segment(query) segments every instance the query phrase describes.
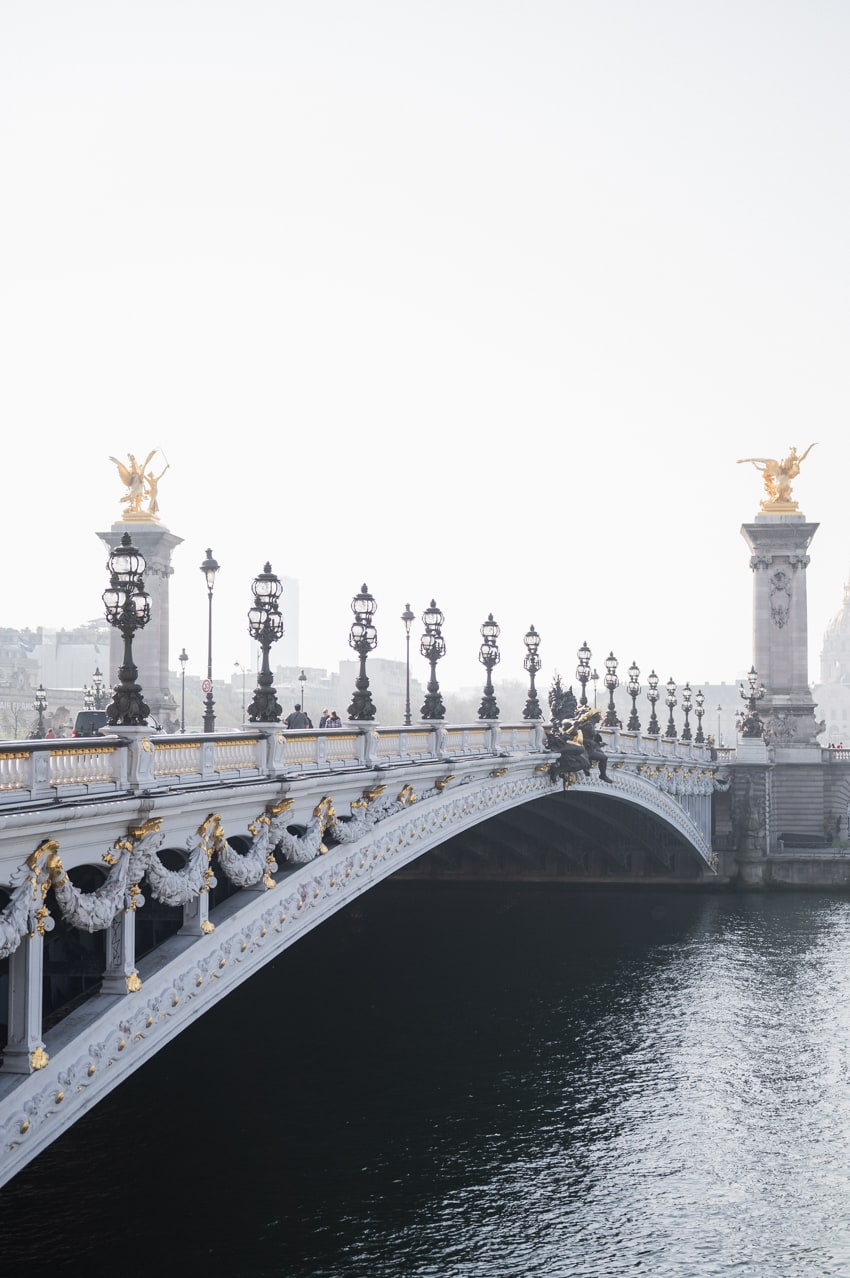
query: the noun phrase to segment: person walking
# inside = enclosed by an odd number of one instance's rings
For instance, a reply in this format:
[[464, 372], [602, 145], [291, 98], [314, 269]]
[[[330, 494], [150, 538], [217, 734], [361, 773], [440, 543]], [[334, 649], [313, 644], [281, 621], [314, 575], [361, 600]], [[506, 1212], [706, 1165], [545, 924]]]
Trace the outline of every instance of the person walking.
[[339, 728], [343, 725], [335, 709], [328, 716], [325, 726], [328, 728]]
[[326, 707], [322, 712], [320, 719], [319, 728], [321, 729], [327, 727], [327, 721], [329, 717], [329, 711]]

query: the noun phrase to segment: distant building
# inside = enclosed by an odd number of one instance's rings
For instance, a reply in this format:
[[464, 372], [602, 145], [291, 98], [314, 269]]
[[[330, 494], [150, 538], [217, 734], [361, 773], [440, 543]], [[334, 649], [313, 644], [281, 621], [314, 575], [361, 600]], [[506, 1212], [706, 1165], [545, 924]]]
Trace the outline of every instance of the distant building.
[[823, 745], [844, 745], [850, 748], [850, 581], [844, 586], [844, 597], [842, 606], [828, 624], [824, 634], [820, 663], [820, 683], [812, 690], [817, 705], [816, 716], [825, 722], [825, 730], [819, 739]]

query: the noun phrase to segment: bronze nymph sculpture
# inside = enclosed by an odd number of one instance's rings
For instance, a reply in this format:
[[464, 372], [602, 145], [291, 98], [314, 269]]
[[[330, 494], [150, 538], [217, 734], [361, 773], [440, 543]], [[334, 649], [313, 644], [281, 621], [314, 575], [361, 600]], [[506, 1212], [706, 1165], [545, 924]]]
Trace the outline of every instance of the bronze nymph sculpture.
[[[115, 457], [108, 458], [117, 465], [121, 479], [127, 490], [120, 500], [125, 507], [124, 520], [157, 521], [159, 508], [158, 501], [158, 484], [169, 467], [168, 462], [158, 476], [146, 468], [159, 449], [151, 450], [141, 465], [137, 461], [135, 455], [129, 453], [127, 466]], [[147, 508], [143, 510], [143, 504], [147, 500]]]
[[793, 445], [789, 450], [788, 456], [783, 459], [758, 457], [739, 459], [738, 464], [752, 463], [762, 475], [767, 496], [761, 503], [761, 510], [767, 513], [780, 511], [785, 512], [798, 510], [798, 503], [791, 498], [791, 481], [799, 475], [801, 464], [815, 445], [813, 442], [799, 457]]

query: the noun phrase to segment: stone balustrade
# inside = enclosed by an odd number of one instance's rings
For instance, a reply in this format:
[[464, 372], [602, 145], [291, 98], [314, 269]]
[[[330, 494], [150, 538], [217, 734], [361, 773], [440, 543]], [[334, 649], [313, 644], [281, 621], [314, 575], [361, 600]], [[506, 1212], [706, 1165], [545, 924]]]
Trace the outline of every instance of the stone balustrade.
[[108, 794], [163, 790], [240, 778], [269, 778], [433, 762], [448, 759], [536, 751], [546, 748], [541, 724], [502, 725], [487, 723], [445, 726], [438, 724], [383, 728], [362, 722], [340, 729], [286, 731], [271, 723], [240, 732], [191, 735], [108, 735], [97, 739], [0, 743], [0, 809]]

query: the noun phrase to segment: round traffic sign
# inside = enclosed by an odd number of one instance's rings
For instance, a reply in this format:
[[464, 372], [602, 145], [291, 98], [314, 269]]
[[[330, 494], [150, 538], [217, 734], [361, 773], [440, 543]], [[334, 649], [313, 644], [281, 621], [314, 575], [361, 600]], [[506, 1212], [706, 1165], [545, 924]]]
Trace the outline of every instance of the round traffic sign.
[[212, 689], [212, 681], [208, 678], [204, 678], [201, 682], [201, 691], [205, 694], [211, 693]]

